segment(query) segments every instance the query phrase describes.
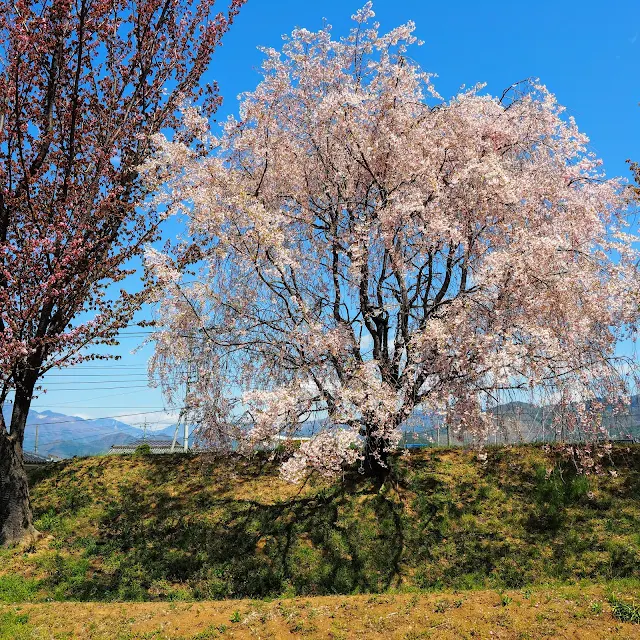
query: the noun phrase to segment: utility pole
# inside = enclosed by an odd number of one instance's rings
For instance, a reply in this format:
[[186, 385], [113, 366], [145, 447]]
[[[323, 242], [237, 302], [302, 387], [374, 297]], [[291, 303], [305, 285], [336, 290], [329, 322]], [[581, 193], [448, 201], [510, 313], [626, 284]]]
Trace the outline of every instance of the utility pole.
[[35, 434], [34, 453], [38, 454], [37, 453], [38, 449], [38, 444], [39, 426], [37, 422], [36, 421], [35, 430]]
[[187, 419], [188, 415], [188, 409], [187, 411], [189, 393], [190, 391], [190, 384], [195, 381], [196, 372], [194, 366], [190, 365], [187, 378], [186, 387], [185, 401], [184, 412], [184, 435], [183, 442], [184, 452], [187, 453], [189, 449], [189, 423]]
[[187, 374], [186, 387], [185, 398], [183, 411], [184, 413], [183, 428], [184, 426], [183, 445], [183, 449], [184, 453], [188, 453], [188, 422], [186, 413], [187, 401], [189, 395], [191, 378], [191, 364]]
[[188, 431], [189, 427], [187, 417], [187, 401], [189, 394], [192, 375], [192, 367], [190, 366], [187, 374], [186, 385], [185, 399], [183, 408], [180, 411], [173, 438], [171, 449], [172, 454], [175, 450], [180, 424], [183, 421], [184, 434], [183, 437], [183, 451], [188, 453], [188, 440], [189, 436]]
[[[189, 443], [188, 438], [189, 438], [188, 429], [188, 421], [185, 414], [184, 425], [183, 448], [183, 449], [186, 454], [188, 451], [188, 447]], [[188, 396], [189, 383], [188, 381], [187, 384], [187, 394]], [[185, 412], [186, 414], [186, 409]]]
[[146, 417], [144, 421], [143, 432], [143, 440], [146, 440], [147, 424], [147, 420]]
[[181, 411], [178, 418], [175, 429], [171, 449], [171, 453], [174, 453], [177, 439], [178, 431], [182, 414], [182, 409]]

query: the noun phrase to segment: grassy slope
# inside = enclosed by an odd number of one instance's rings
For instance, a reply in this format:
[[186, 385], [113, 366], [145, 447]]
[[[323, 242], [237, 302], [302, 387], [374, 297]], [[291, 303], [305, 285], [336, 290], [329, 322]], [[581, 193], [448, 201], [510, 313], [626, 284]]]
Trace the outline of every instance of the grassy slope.
[[397, 484], [379, 491], [358, 477], [331, 486], [314, 481], [301, 488], [282, 483], [274, 464], [262, 461], [213, 461], [195, 457], [97, 457], [60, 463], [33, 478], [32, 496], [37, 528], [47, 536], [29, 549], [0, 551], [0, 602], [59, 600], [174, 600], [359, 593], [420, 589], [521, 589], [527, 585], [573, 580], [604, 581], [626, 578], [640, 585], [640, 447], [617, 449], [612, 457], [618, 476], [576, 477], [557, 466], [548, 478], [546, 471], [555, 465], [540, 448], [525, 446], [490, 450], [488, 462], [482, 466], [469, 451], [434, 449], [394, 461]]

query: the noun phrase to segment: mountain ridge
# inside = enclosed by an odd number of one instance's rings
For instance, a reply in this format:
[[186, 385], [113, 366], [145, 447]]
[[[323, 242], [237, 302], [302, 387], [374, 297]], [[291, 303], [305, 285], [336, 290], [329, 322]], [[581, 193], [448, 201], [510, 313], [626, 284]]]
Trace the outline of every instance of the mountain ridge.
[[[145, 430], [113, 418], [85, 418], [45, 409], [29, 412], [25, 434], [24, 449], [42, 455], [63, 458], [104, 454], [114, 445], [130, 444], [145, 436]], [[553, 440], [555, 431], [552, 422], [557, 405], [539, 405], [514, 399], [487, 410], [497, 417], [498, 430], [491, 435], [490, 442], [510, 443]], [[633, 395], [630, 400], [627, 414], [615, 415], [610, 408], [605, 413], [604, 422], [611, 438], [640, 437], [640, 395]], [[403, 429], [412, 441], [410, 433], [416, 434], [418, 441], [431, 442], [436, 428], [429, 413], [419, 408], [406, 422]], [[164, 437], [172, 439], [177, 425], [173, 424], [155, 429], [149, 426], [146, 431], [146, 437]], [[326, 418], [312, 421], [298, 430], [301, 436], [310, 436], [317, 432], [326, 423]], [[6, 422], [10, 417], [11, 405], [3, 405], [3, 412]], [[182, 448], [182, 429], [178, 429], [177, 447]], [[38, 440], [36, 449], [36, 431]]]
[[[145, 436], [144, 430], [113, 418], [86, 418], [60, 413], [48, 409], [44, 410], [31, 411], [28, 416], [23, 447], [25, 451], [36, 452], [36, 431], [38, 440], [37, 445], [37, 453], [41, 455], [68, 458], [106, 453], [113, 444], [129, 444]], [[156, 430], [147, 429], [147, 435], [165, 435], [165, 428]], [[10, 419], [11, 405], [3, 405], [3, 414], [6, 420]], [[174, 425], [170, 431], [173, 434]]]

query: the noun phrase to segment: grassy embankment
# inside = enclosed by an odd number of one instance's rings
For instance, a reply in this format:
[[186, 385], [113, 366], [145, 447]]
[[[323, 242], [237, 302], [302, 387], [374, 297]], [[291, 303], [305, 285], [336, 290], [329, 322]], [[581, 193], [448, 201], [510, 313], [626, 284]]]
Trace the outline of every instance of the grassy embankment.
[[470, 451], [438, 449], [427, 450], [394, 460], [396, 482], [378, 492], [369, 481], [356, 476], [336, 485], [313, 481], [300, 488], [280, 481], [275, 464], [262, 460], [223, 460], [178, 456], [97, 457], [63, 462], [34, 474], [32, 492], [36, 527], [46, 536], [28, 549], [0, 550], [0, 601], [17, 602], [56, 600], [182, 600], [476, 589], [520, 589], [533, 585], [583, 580], [598, 583], [622, 579], [640, 580], [640, 447], [617, 448], [608, 467], [618, 475], [578, 476], [548, 457], [538, 446], [488, 450], [488, 463], [481, 465]]

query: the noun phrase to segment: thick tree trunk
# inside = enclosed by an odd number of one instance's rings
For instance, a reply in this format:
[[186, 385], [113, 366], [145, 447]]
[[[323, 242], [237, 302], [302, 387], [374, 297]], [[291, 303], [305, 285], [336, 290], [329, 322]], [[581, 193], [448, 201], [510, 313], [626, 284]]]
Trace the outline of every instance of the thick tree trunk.
[[9, 545], [17, 543], [37, 533], [32, 524], [32, 516], [27, 479], [23, 462], [22, 447], [15, 437], [8, 435], [4, 427], [0, 432], [0, 545]]
[[27, 364], [24, 375], [19, 378], [15, 391], [10, 429], [8, 433], [3, 422], [0, 426], [0, 545], [8, 546], [38, 534], [32, 523], [32, 515], [27, 478], [25, 469], [22, 449], [26, 424], [41, 359], [37, 352]]
[[365, 457], [363, 463], [364, 470], [367, 475], [376, 479], [381, 485], [390, 473], [389, 458], [389, 454], [387, 448], [389, 443], [379, 438], [368, 435], [365, 450]]

